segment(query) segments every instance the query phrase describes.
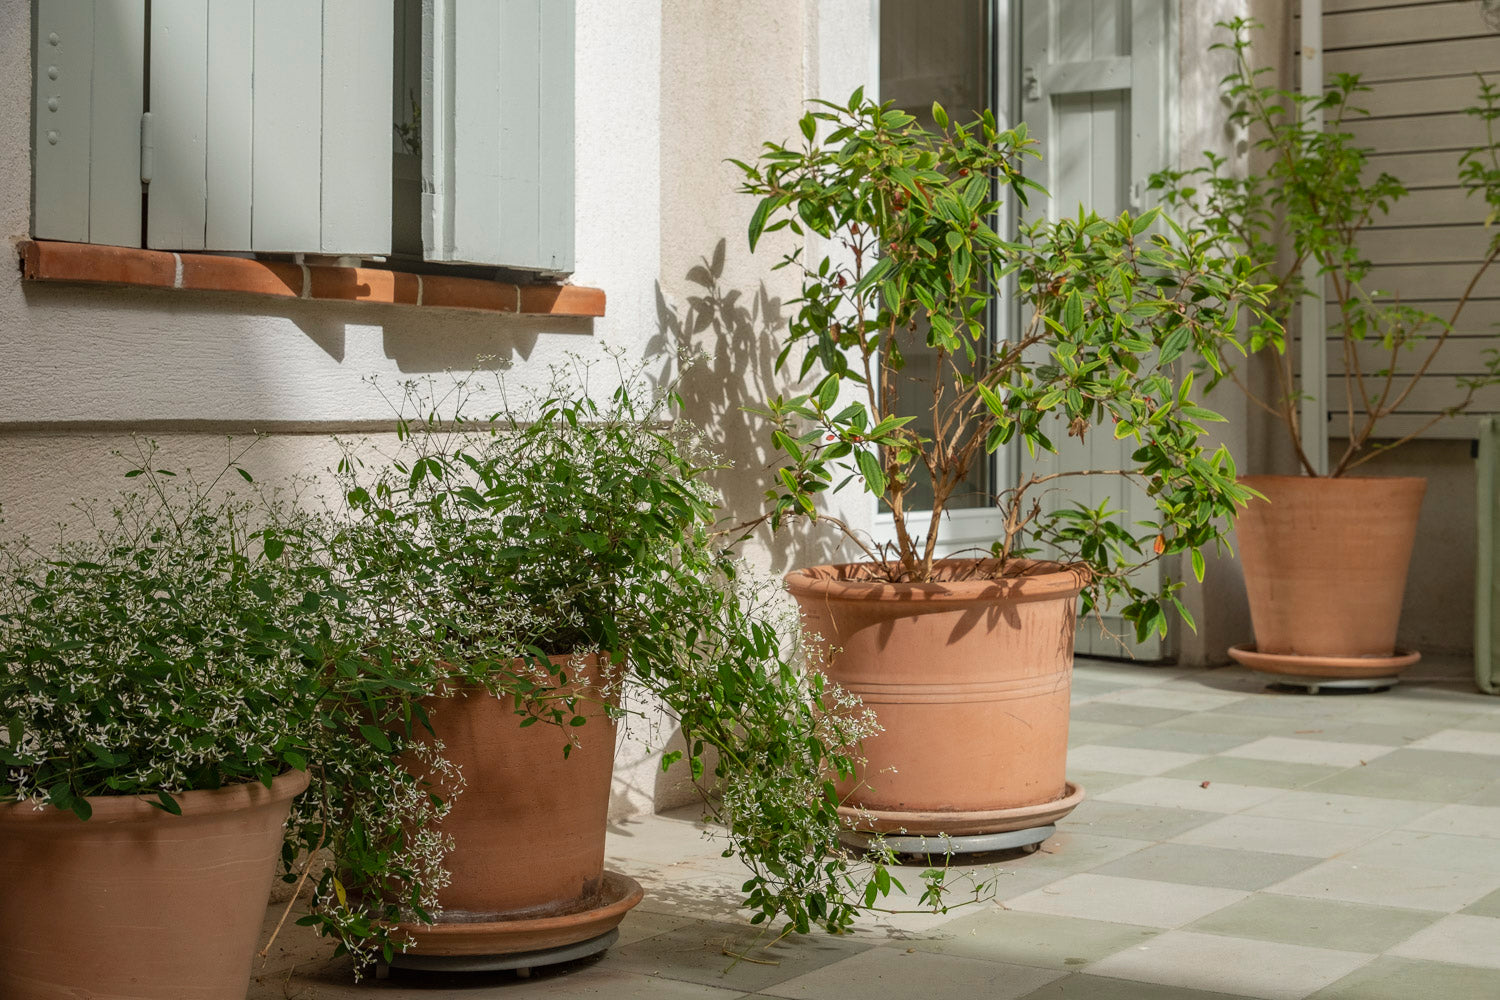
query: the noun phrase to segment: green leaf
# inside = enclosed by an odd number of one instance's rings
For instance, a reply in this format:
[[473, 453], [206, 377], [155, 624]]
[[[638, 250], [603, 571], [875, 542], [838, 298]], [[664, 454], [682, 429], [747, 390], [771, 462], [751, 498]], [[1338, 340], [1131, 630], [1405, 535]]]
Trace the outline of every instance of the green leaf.
[[369, 743], [384, 753], [391, 753], [393, 746], [387, 734], [376, 726], [368, 724], [362, 724], [357, 728]]
[[887, 483], [885, 474], [877, 457], [869, 451], [863, 449], [856, 453], [857, 462], [862, 476], [870, 492], [878, 497], [885, 495]]
[[949, 118], [946, 112], [938, 102], [934, 101], [931, 107], [931, 112], [933, 120], [940, 129], [946, 129], [949, 124]]

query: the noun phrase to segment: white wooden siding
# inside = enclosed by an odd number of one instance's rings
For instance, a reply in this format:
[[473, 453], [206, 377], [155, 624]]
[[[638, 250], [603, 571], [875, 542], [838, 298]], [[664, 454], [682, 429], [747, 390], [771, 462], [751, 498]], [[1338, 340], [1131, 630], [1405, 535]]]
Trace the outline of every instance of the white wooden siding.
[[[1369, 172], [1385, 171], [1401, 179], [1411, 191], [1361, 237], [1360, 246], [1375, 265], [1364, 287], [1399, 295], [1402, 301], [1447, 317], [1472, 278], [1494, 232], [1483, 229], [1484, 204], [1458, 186], [1458, 160], [1463, 150], [1484, 140], [1482, 124], [1462, 110], [1476, 101], [1479, 71], [1500, 83], [1500, 36], [1476, 0], [1324, 0], [1325, 72], [1357, 72], [1372, 90], [1358, 96], [1357, 104], [1372, 115], [1348, 123], [1356, 142], [1373, 149]], [[1495, 324], [1500, 321], [1500, 273], [1493, 269], [1478, 285], [1449, 343], [1398, 413], [1380, 422], [1382, 436], [1408, 433], [1463, 395], [1452, 377], [1481, 372], [1485, 350], [1500, 346]], [[1334, 324], [1337, 311], [1330, 306], [1327, 399], [1332, 435], [1347, 433], [1344, 359]], [[1394, 359], [1372, 342], [1360, 346], [1360, 365], [1367, 373], [1392, 368], [1400, 375], [1413, 372], [1427, 354], [1419, 347]], [[1472, 420], [1442, 421], [1428, 433], [1432, 436], [1472, 437]], [[1476, 413], [1500, 409], [1500, 391], [1486, 390], [1475, 398]]]

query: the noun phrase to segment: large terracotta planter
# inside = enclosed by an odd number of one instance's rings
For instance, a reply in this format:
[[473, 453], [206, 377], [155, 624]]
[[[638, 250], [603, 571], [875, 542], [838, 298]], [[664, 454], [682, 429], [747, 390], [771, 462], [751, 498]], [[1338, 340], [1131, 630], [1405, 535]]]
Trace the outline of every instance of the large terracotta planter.
[[[436, 925], [405, 925], [416, 942], [415, 955], [496, 955], [564, 946], [608, 933], [642, 897], [635, 881], [604, 871], [605, 836], [617, 727], [601, 702], [601, 665], [591, 656], [571, 680], [583, 696], [578, 708], [587, 725], [561, 728], [544, 721], [522, 728], [513, 697], [499, 699], [476, 687], [424, 702], [445, 757], [460, 767], [466, 784], [440, 828], [455, 842], [447, 861], [453, 879], [438, 897], [442, 908]], [[563, 751], [570, 736], [576, 743], [565, 759]]]
[[93, 815], [88, 821], [50, 807], [39, 811], [28, 804], [0, 805], [0, 996], [8, 1000], [244, 1000], [291, 800], [308, 786], [305, 772], [288, 772], [275, 780], [271, 788], [252, 783], [178, 795], [182, 816], [171, 815], [136, 797], [90, 797]]
[[1417, 654], [1396, 649], [1396, 638], [1409, 564], [1426, 483], [1422, 478], [1320, 478], [1296, 476], [1250, 476], [1239, 481], [1266, 496], [1266, 501], [1254, 500], [1236, 519], [1236, 533], [1255, 635], [1255, 648], [1236, 647], [1231, 654], [1251, 667], [1276, 673], [1337, 678], [1384, 677], [1418, 660]]
[[977, 575], [975, 560], [945, 560], [939, 564], [940, 582], [917, 584], [860, 582], [860, 564], [820, 566], [788, 573], [786, 583], [801, 607], [806, 627], [831, 649], [828, 676], [871, 707], [884, 731], [864, 742], [864, 767], [840, 789], [847, 823], [866, 832], [961, 836], [1034, 828], [1053, 822], [1070, 811], [1083, 794], [1065, 778], [1070, 689], [1077, 597], [1086, 580], [1083, 569], [1012, 559], [1004, 580], [952, 578]]

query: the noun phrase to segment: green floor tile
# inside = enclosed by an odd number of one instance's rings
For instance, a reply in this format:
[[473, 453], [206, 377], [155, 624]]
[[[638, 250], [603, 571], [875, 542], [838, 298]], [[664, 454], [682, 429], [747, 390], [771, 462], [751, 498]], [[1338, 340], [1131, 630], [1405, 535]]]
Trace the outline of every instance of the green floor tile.
[[874, 941], [832, 937], [826, 933], [778, 940], [776, 932], [742, 923], [733, 924], [704, 921], [610, 950], [611, 965], [624, 971], [728, 989], [747, 991], [760, 990], [856, 955], [874, 946]]
[[1189, 714], [1181, 710], [1156, 708], [1103, 702], [1090, 702], [1072, 707], [1072, 719], [1089, 722], [1097, 722], [1131, 726], [1150, 726]]
[[1248, 742], [1249, 738], [1241, 734], [1231, 734], [1171, 729], [1168, 724], [1143, 728], [1093, 741], [1101, 745], [1164, 750], [1190, 753], [1213, 754]]
[[1309, 1000], [1490, 1000], [1500, 996], [1500, 970], [1461, 966], [1392, 957], [1381, 957], [1313, 995]]
[[1082, 787], [1087, 797], [1093, 797], [1130, 783], [1140, 780], [1140, 775], [1084, 770], [1076, 770], [1069, 768], [1066, 779]]
[[1013, 964], [1038, 966], [1068, 970], [1104, 958], [1126, 948], [1143, 945], [1162, 931], [1157, 928], [1040, 914], [991, 909], [944, 925], [934, 937], [910, 942], [910, 946], [919, 950]]
[[1453, 802], [1462, 801], [1484, 788], [1486, 782], [1480, 779], [1373, 768], [1369, 766], [1351, 768], [1309, 786], [1308, 791], [1396, 799], [1436, 802]]
[[1320, 862], [1317, 858], [1171, 843], [1152, 846], [1091, 870], [1096, 874], [1173, 882], [1193, 885], [1252, 890], [1264, 888]]
[[1059, 828], [1102, 836], [1153, 841], [1166, 840], [1218, 818], [1223, 814], [1202, 811], [1090, 800], [1086, 800], [1068, 817], [1059, 823]]
[[1075, 717], [1070, 722], [1068, 740], [1070, 746], [1078, 746], [1099, 743], [1109, 739], [1138, 731], [1139, 727], [1132, 725], [1126, 725], [1080, 720]]
[[1370, 762], [1370, 767], [1376, 770], [1405, 772], [1431, 776], [1476, 779], [1482, 783], [1492, 781], [1500, 771], [1500, 760], [1493, 755], [1487, 754], [1402, 748], [1394, 751]]
[[[1500, 918], [1500, 890], [1497, 890], [1460, 911], [1464, 914]], [[1496, 947], [1500, 947], [1499, 942]]]
[[1025, 996], [1020, 1000], [1244, 1000], [1243, 996], [1204, 991], [1089, 975], [1077, 974], [1051, 983]]
[[1469, 796], [1462, 799], [1463, 803], [1468, 805], [1492, 807], [1500, 807], [1500, 782], [1491, 782]]
[[1440, 913], [1271, 894], [1257, 894], [1199, 920], [1185, 928], [1192, 931], [1349, 951], [1379, 953], [1399, 943], [1439, 919]]
[[1158, 727], [1182, 731], [1195, 731], [1239, 735], [1244, 737], [1243, 742], [1270, 735], [1288, 736], [1295, 729], [1300, 728], [1300, 723], [1289, 721], [1284, 718], [1236, 714], [1224, 711], [1197, 713], [1164, 722]]
[[1337, 766], [1270, 761], [1226, 756], [1217, 756], [1209, 759], [1167, 772], [1164, 776], [1194, 780], [1206, 780], [1253, 786], [1291, 789], [1304, 787], [1332, 776], [1345, 769]]

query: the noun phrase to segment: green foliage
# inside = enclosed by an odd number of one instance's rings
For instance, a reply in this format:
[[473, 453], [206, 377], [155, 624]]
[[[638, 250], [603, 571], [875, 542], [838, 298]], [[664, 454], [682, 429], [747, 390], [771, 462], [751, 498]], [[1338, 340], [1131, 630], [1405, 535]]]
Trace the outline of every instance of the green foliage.
[[[1235, 177], [1224, 158], [1205, 152], [1205, 164], [1185, 171], [1164, 170], [1153, 176], [1150, 186], [1196, 230], [1253, 259], [1271, 279], [1270, 291], [1263, 303], [1250, 303], [1254, 317], [1236, 350], [1275, 352], [1276, 395], [1263, 401], [1241, 385], [1261, 406], [1281, 417], [1306, 472], [1316, 474], [1302, 447], [1298, 392], [1283, 333], [1295, 308], [1309, 293], [1303, 267], [1310, 262], [1327, 285], [1338, 313], [1330, 329], [1342, 342], [1347, 448], [1331, 472], [1336, 476], [1419, 434], [1442, 418], [1465, 411], [1479, 388], [1500, 382], [1500, 354], [1491, 351], [1482, 376], [1459, 379], [1459, 400], [1425, 426], [1395, 442], [1374, 443], [1378, 421], [1398, 410], [1425, 374], [1456, 324], [1477, 282], [1500, 255], [1500, 231], [1493, 235], [1468, 290], [1447, 317], [1411, 306], [1368, 284], [1372, 263], [1359, 245], [1361, 235], [1408, 193], [1400, 179], [1373, 168], [1370, 149], [1357, 145], [1347, 123], [1369, 114], [1355, 103], [1368, 88], [1353, 74], [1331, 75], [1322, 94], [1307, 95], [1264, 82], [1274, 67], [1251, 65], [1254, 21], [1238, 18], [1220, 24], [1230, 38], [1212, 48], [1233, 53], [1236, 69], [1223, 80], [1223, 92], [1233, 105], [1230, 122], [1250, 131], [1264, 170]], [[1459, 157], [1459, 184], [1484, 204], [1486, 226], [1494, 223], [1500, 210], [1500, 154], [1494, 125], [1500, 116], [1500, 89], [1479, 76], [1478, 102], [1466, 112], [1484, 122], [1486, 140]], [[1398, 374], [1399, 360], [1411, 351], [1423, 358], [1409, 379]], [[1361, 361], [1361, 351], [1374, 348], [1390, 359], [1375, 371]], [[1234, 374], [1231, 351], [1221, 349], [1214, 375]]]
[[[742, 191], [760, 198], [748, 229], [752, 249], [766, 233], [789, 229], [799, 246], [777, 264], [802, 273], [802, 292], [778, 366], [815, 383], [812, 392], [769, 400], [763, 411], [786, 461], [770, 498], [777, 516], [818, 516], [817, 494], [857, 480], [891, 510], [896, 537], [892, 559], [866, 549], [878, 571], [891, 580], [929, 580], [944, 507], [978, 460], [1015, 440], [1033, 454], [1057, 451], [1052, 435], [1108, 432], [1137, 446], [1126, 468], [1025, 476], [993, 498], [1006, 525], [994, 552], [1003, 560], [1045, 544], [1093, 573], [1085, 600], [1102, 604], [1119, 596], [1139, 630], [1162, 629], [1175, 585], [1147, 594], [1130, 583], [1129, 571], [1168, 552], [1195, 551], [1220, 537], [1223, 523], [1246, 497], [1227, 451], [1205, 452], [1202, 423], [1221, 418], [1194, 403], [1171, 366], [1182, 356], [1216, 358], [1233, 339], [1239, 301], [1258, 301], [1263, 292], [1246, 257], [1219, 253], [1212, 235], [1182, 230], [1152, 213], [1105, 220], [1093, 214], [1027, 225], [1010, 241], [993, 228], [1006, 200], [1024, 201], [1038, 187], [1021, 173], [1022, 158], [1038, 156], [1024, 126], [1000, 130], [991, 114], [960, 126], [935, 107], [936, 132], [924, 129], [907, 113], [868, 101], [857, 91], [844, 107], [821, 101], [803, 120], [804, 142], [795, 148], [768, 142], [755, 164], [735, 161], [746, 177]], [[1044, 514], [1035, 496], [1067, 475], [1108, 474], [1135, 481], [1156, 502], [1157, 518], [1127, 531], [1111, 512], [1080, 507]], [[929, 398], [912, 403], [896, 391], [904, 363], [900, 337], [922, 332], [938, 363]], [[1021, 330], [1014, 341], [990, 345], [984, 310], [1008, 282], [1023, 310]], [[930, 487], [932, 512], [924, 530], [910, 524], [908, 498], [918, 484]], [[919, 412], [931, 414], [932, 436], [919, 435], [911, 425]]]
[[318, 708], [328, 688], [324, 672], [337, 619], [337, 586], [315, 543], [322, 531], [316, 520], [270, 494], [243, 497], [153, 466], [154, 448], [145, 445], [124, 489], [107, 510], [87, 509], [88, 531], [66, 535], [53, 552], [41, 552], [20, 541], [0, 548], [0, 801], [31, 801], [89, 816], [88, 795], [141, 795], [176, 813], [175, 794], [248, 781], [265, 782], [289, 768], [305, 768], [318, 740]]
[[[715, 466], [674, 412], [680, 403], [671, 392], [651, 397], [637, 378], [622, 372], [604, 404], [589, 386], [600, 374], [583, 368], [555, 373], [550, 390], [512, 399], [503, 380], [470, 376], [439, 397], [433, 384], [409, 384], [395, 403], [400, 415], [400, 450], [371, 462], [353, 445], [340, 469], [349, 516], [333, 547], [366, 642], [366, 674], [380, 674], [380, 684], [409, 683], [414, 698], [460, 682], [516, 696], [520, 725], [555, 724], [561, 754], [584, 717], [561, 668], [545, 657], [601, 654], [619, 666], [623, 688], [661, 703], [680, 728], [687, 750], [666, 761], [715, 786], [704, 808], [729, 831], [729, 850], [747, 864], [746, 902], [756, 922], [780, 918], [797, 930], [846, 927], [884, 864], [869, 866], [839, 856], [837, 804], [830, 778], [852, 772], [851, 748], [874, 730], [868, 714], [803, 661], [795, 618], [768, 585], [747, 575], [714, 531], [720, 503], [704, 477]], [[363, 795], [335, 808], [328, 838], [340, 863], [322, 877], [312, 922], [356, 950], [385, 946], [383, 926], [434, 912], [429, 886], [442, 884], [443, 871], [392, 871], [391, 859], [409, 850], [396, 817], [371, 812]], [[405, 702], [371, 708], [386, 730], [409, 731], [412, 717]], [[629, 699], [616, 686], [603, 693], [610, 711], [627, 712]], [[308, 816], [301, 841], [312, 842], [323, 817]], [[941, 876], [934, 873], [928, 892], [940, 900]], [[347, 891], [332, 892], [335, 875]]]

